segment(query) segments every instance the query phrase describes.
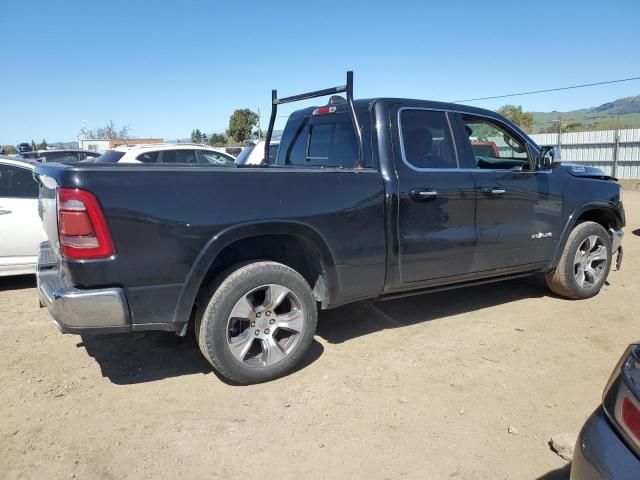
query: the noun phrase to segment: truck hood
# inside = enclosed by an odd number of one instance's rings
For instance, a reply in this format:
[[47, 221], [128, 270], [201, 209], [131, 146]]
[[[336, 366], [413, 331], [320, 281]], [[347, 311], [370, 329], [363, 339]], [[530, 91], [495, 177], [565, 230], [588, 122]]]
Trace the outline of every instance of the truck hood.
[[604, 173], [601, 169], [594, 167], [562, 162], [560, 167], [566, 170], [571, 175], [576, 177], [595, 178], [600, 179], [617, 181], [617, 179]]

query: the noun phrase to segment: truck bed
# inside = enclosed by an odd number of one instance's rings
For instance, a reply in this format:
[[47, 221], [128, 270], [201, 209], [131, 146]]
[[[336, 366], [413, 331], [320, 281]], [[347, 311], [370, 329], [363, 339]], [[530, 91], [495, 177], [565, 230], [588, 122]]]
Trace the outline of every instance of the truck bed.
[[[133, 324], [160, 323], [182, 324], [189, 312], [180, 311], [180, 299], [191, 296], [189, 281], [200, 273], [214, 244], [216, 248], [247, 235], [246, 226], [252, 234], [258, 233], [263, 223], [265, 235], [275, 235], [294, 224], [298, 236], [314, 243], [326, 258], [329, 274], [340, 279], [340, 298], [327, 298], [327, 305], [383, 290], [385, 268], [384, 189], [381, 174], [373, 170], [348, 171], [343, 169], [197, 167], [106, 164], [88, 164], [78, 165], [44, 164], [36, 167], [36, 176], [52, 179], [58, 187], [74, 187], [89, 191], [98, 198], [109, 226], [116, 252], [114, 258], [86, 261], [58, 260], [69, 281], [78, 288], [122, 287], [126, 292]], [[54, 197], [51, 181], [41, 182], [41, 198]], [[55, 225], [55, 220], [44, 218], [45, 225]], [[58, 234], [49, 231], [50, 239]]]

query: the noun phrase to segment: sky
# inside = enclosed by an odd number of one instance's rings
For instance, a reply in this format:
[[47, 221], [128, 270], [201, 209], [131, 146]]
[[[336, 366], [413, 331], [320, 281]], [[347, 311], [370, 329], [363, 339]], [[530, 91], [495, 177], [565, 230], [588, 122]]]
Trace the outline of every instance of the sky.
[[[388, 96], [450, 101], [640, 76], [640, 0], [594, 1], [384, 1], [261, 2], [112, 0], [107, 2], [0, 0], [0, 58], [3, 66], [0, 75], [0, 145], [45, 138], [49, 141], [75, 141], [82, 124], [97, 128], [112, 120], [119, 126], [128, 125], [135, 137], [187, 138], [194, 127], [208, 133], [225, 131], [230, 114], [237, 108], [260, 110], [264, 127], [268, 122], [272, 87], [282, 96], [343, 84], [347, 70], [353, 70], [355, 98]], [[595, 106], [618, 98], [640, 94], [640, 80], [568, 91], [475, 102], [476, 106], [495, 109], [506, 103], [516, 103], [531, 111], [564, 111]], [[281, 109], [284, 114], [305, 105], [292, 104]], [[282, 127], [287, 118], [279, 117], [276, 127]]]

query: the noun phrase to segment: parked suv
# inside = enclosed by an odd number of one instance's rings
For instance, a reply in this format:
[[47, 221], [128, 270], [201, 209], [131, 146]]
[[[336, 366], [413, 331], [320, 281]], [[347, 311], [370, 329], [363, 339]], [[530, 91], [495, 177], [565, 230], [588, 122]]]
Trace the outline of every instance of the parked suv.
[[123, 163], [166, 164], [194, 164], [217, 165], [233, 165], [235, 160], [232, 156], [213, 149], [214, 148], [196, 144], [150, 144], [148, 145], [130, 145], [120, 146], [106, 152], [102, 155], [94, 160], [97, 163]]
[[19, 143], [16, 147], [17, 151], [20, 152], [29, 152], [33, 151], [32, 145], [28, 143], [24, 142], [23, 143]]
[[[352, 76], [348, 73], [346, 85], [280, 99], [273, 91], [273, 109], [261, 165], [150, 168], [132, 165], [125, 169], [93, 164], [36, 166], [47, 242], [41, 246], [42, 258], [38, 275], [39, 295], [63, 333], [91, 333], [160, 330], [186, 335], [192, 322], [202, 352], [220, 374], [237, 383], [252, 383], [272, 379], [290, 372], [302, 359], [313, 339], [318, 311], [361, 299], [389, 298], [543, 273], [552, 291], [568, 299], [590, 298], [599, 292], [617, 255], [619, 265], [625, 216], [620, 185], [598, 169], [553, 163], [551, 149], [538, 147], [522, 130], [495, 112], [456, 104], [397, 98], [352, 99]], [[296, 111], [288, 119], [276, 157], [271, 159], [270, 142], [278, 106], [288, 102], [345, 92], [347, 98], [332, 97], [328, 104]], [[474, 151], [471, 138], [479, 133], [498, 148]]]

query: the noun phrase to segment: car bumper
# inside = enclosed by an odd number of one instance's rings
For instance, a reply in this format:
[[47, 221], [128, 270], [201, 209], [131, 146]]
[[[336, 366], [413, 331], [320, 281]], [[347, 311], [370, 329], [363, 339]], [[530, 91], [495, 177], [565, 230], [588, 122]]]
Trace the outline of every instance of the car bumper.
[[640, 459], [631, 451], [614, 430], [601, 406], [590, 417], [580, 432], [574, 452], [571, 470], [571, 480], [637, 480], [640, 476]]
[[85, 334], [117, 333], [131, 331], [131, 325], [129, 309], [123, 288], [78, 289], [74, 287], [66, 277], [48, 243], [44, 242], [40, 247], [36, 274], [38, 291], [41, 305], [47, 308], [53, 319], [55, 325], [62, 333]]

